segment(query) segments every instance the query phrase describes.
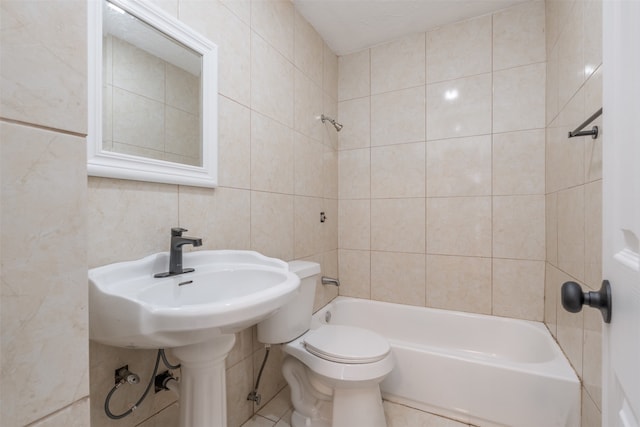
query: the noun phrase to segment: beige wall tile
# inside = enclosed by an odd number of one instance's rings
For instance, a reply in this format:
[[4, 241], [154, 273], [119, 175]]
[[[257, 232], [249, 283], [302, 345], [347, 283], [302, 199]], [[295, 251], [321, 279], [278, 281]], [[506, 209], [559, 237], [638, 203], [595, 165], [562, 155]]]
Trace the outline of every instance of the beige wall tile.
[[[322, 208], [325, 213], [326, 218], [324, 223], [321, 224], [322, 232], [322, 240], [323, 246], [322, 248], [323, 252], [333, 252], [337, 250], [339, 246], [338, 243], [338, 220], [339, 222], [338, 200], [324, 198], [322, 201]], [[334, 257], [338, 257], [336, 253]], [[332, 256], [330, 255], [324, 254], [327, 256]]]
[[218, 96], [218, 156], [220, 160], [218, 164], [218, 177], [220, 185], [241, 188], [250, 188], [251, 170], [250, 156], [251, 150], [251, 114], [250, 109], [223, 96]]
[[583, 5], [583, 23], [584, 27], [583, 31], [584, 41], [584, 61], [585, 79], [589, 78], [592, 73], [602, 64], [602, 7], [603, 1], [586, 1]]
[[420, 253], [425, 253], [425, 198], [413, 198], [411, 199], [377, 199], [371, 200], [371, 250]]
[[376, 94], [418, 86], [423, 86], [425, 82], [425, 33], [420, 33], [404, 37], [399, 40], [376, 46], [371, 49], [371, 93]]
[[544, 313], [544, 322], [547, 327], [553, 336], [557, 339], [557, 312], [559, 304], [560, 294], [560, 289], [562, 279], [561, 272], [555, 267], [548, 262], [545, 262], [545, 290]]
[[493, 283], [493, 314], [496, 315], [535, 321], [543, 321], [544, 315], [545, 261], [534, 261], [499, 259], [493, 259], [492, 279]]
[[546, 50], [548, 55], [551, 49], [557, 45], [557, 41], [559, 36], [560, 28], [559, 24], [560, 20], [559, 12], [561, 0], [549, 0], [545, 2], [545, 20]]
[[347, 55], [338, 57], [338, 100], [340, 101], [367, 96], [371, 95], [370, 88], [370, 51], [367, 49], [362, 51]]
[[[180, 225], [190, 230], [189, 234], [203, 239], [203, 249], [251, 249], [250, 235], [251, 229], [250, 206], [251, 198], [250, 191], [246, 190], [220, 187], [214, 190], [195, 187], [180, 187], [179, 198], [179, 211]], [[168, 244], [169, 239], [167, 235], [166, 239]]]
[[491, 152], [491, 135], [479, 136], [433, 141], [427, 142], [427, 154], [426, 158], [427, 177], [426, 181], [427, 193], [428, 197], [447, 196], [466, 196], [491, 195], [491, 171], [492, 167]]
[[492, 100], [492, 74], [482, 74], [476, 76], [463, 78], [446, 82], [427, 85], [426, 97], [427, 111], [427, 140], [434, 140], [448, 138], [487, 134], [491, 133]]
[[579, 280], [584, 280], [585, 262], [585, 203], [584, 186], [579, 186], [571, 189], [559, 192], [557, 204], [558, 214], [558, 264], [559, 268]]
[[371, 238], [371, 204], [370, 200], [340, 200], [339, 204], [338, 237], [340, 249], [354, 249], [369, 250]]
[[427, 33], [426, 49], [427, 61], [427, 82], [431, 83], [484, 73], [491, 72], [492, 28], [491, 16], [485, 16], [445, 26]]
[[175, 425], [179, 423], [179, 406], [177, 402], [176, 402], [153, 416], [142, 423], [137, 425], [136, 427], [161, 427], [171, 425]]
[[325, 146], [323, 154], [323, 194], [325, 198], [336, 199], [338, 198], [339, 185], [338, 180], [339, 175], [338, 160], [338, 152], [329, 149]]
[[296, 10], [295, 14], [294, 37], [294, 62], [297, 68], [301, 70], [312, 82], [319, 86], [323, 85], [323, 63], [324, 41], [312, 26]]
[[90, 413], [89, 397], [79, 400], [55, 413], [30, 425], [34, 427], [55, 427], [63, 425], [69, 427], [84, 427], [89, 425], [89, 411]]
[[546, 56], [545, 31], [545, 2], [533, 1], [509, 8], [493, 15], [493, 69], [498, 70], [541, 62], [545, 62]]
[[356, 150], [347, 150], [339, 152], [339, 199], [360, 198], [370, 198], [370, 151], [367, 149], [358, 149]]
[[349, 296], [368, 299], [371, 297], [371, 260], [369, 251], [353, 250], [348, 250], [340, 249], [338, 254], [339, 258], [339, 276], [341, 283], [339, 294], [345, 296]]
[[5, 118], [83, 134], [87, 132], [87, 24], [87, 3], [80, 0], [61, 2], [3, 1], [1, 7], [1, 26], [0, 75], [0, 108]]
[[294, 41], [295, 13], [293, 3], [288, 0], [251, 0], [251, 28], [272, 46], [290, 61], [294, 61]]
[[548, 125], [557, 117], [559, 109], [558, 102], [558, 97], [559, 89], [558, 87], [559, 73], [558, 69], [559, 65], [558, 48], [555, 46], [547, 56], [546, 71], [546, 88], [545, 92], [546, 114], [546, 124]]
[[371, 298], [375, 300], [404, 304], [422, 306], [426, 306], [426, 290], [425, 286], [426, 260], [424, 254], [414, 254], [390, 252], [373, 252], [371, 254]]
[[545, 133], [543, 129], [537, 130], [499, 134], [493, 135], [493, 195], [544, 194], [545, 188]]
[[[252, 32], [251, 43], [251, 108], [292, 128], [294, 121], [294, 69], [293, 64], [272, 47], [259, 36]], [[252, 4], [261, 3], [271, 3], [259, 1]]]
[[594, 403], [590, 395], [582, 387], [582, 406], [581, 411], [582, 427], [602, 427], [602, 413]]
[[323, 105], [322, 88], [307, 77], [299, 70], [295, 70], [294, 95], [294, 128], [299, 132], [317, 141], [322, 141], [322, 133], [323, 127], [320, 121], [320, 117], [323, 112]]
[[251, 8], [251, 0], [220, 0], [220, 2], [235, 14], [239, 18], [245, 23], [250, 24]]
[[218, 48], [218, 92], [244, 105], [249, 106], [251, 101], [251, 30], [246, 19], [245, 22], [220, 2], [205, 2], [198, 0], [179, 0], [179, 15], [181, 20], [217, 44]]
[[290, 195], [251, 191], [251, 248], [268, 256], [279, 258], [288, 261], [294, 259], [294, 196]]
[[425, 88], [421, 86], [377, 95], [371, 97], [371, 145], [376, 146], [410, 142], [425, 141]]
[[27, 425], [88, 395], [88, 324], [87, 311], [88, 291], [86, 275], [87, 258], [86, 239], [87, 226], [85, 152], [84, 140], [78, 137], [15, 124], [0, 122], [0, 164], [2, 235], [0, 246], [2, 273], [0, 285], [1, 360], [0, 369], [3, 378], [0, 387], [3, 409], [0, 415], [0, 424], [10, 426]]
[[339, 134], [339, 147], [341, 150], [348, 149], [369, 147], [371, 142], [371, 121], [370, 97], [364, 97], [343, 101], [338, 104], [339, 112], [338, 122], [344, 125]]
[[324, 42], [323, 47], [324, 58], [323, 67], [323, 88], [326, 94], [330, 96], [332, 100], [337, 101], [338, 99], [338, 57]]
[[427, 254], [478, 256], [491, 256], [491, 197], [456, 197], [452, 198], [427, 198]]
[[[170, 238], [170, 228], [179, 225], [178, 208], [178, 186], [142, 182], [90, 177], [88, 183], [88, 264], [90, 268], [116, 262], [138, 259], [155, 252], [167, 251]], [[136, 221], [134, 227], [130, 226], [134, 218], [143, 218], [143, 221]], [[163, 215], [156, 215], [161, 211]]]
[[251, 189], [292, 194], [294, 187], [293, 179], [294, 175], [294, 132], [289, 128], [276, 121], [257, 113], [251, 113]]
[[558, 265], [558, 230], [557, 193], [548, 193], [545, 198], [545, 213], [546, 249], [546, 261], [556, 266]]
[[585, 78], [584, 67], [584, 42], [583, 1], [576, 1], [571, 10], [571, 15], [567, 21], [562, 21], [561, 27], [563, 28], [558, 41], [558, 68], [559, 76], [558, 80], [559, 98], [559, 108], [562, 109], [582, 84]]
[[493, 76], [493, 132], [497, 133], [528, 129], [544, 128], [545, 122], [545, 79], [546, 65], [542, 63], [529, 65], [495, 72]]
[[371, 148], [371, 198], [425, 197], [425, 142], [421, 142]]
[[301, 258], [321, 253], [323, 248], [322, 231], [322, 224], [320, 221], [320, 213], [323, 209], [323, 200], [319, 198], [295, 196], [294, 205], [294, 258]]
[[585, 118], [583, 101], [584, 93], [580, 90], [561, 112], [558, 117], [547, 129], [546, 154], [547, 158], [546, 173], [546, 180], [547, 192], [552, 192], [576, 186], [584, 183], [584, 174], [585, 142], [585, 137], [567, 138], [568, 132], [575, 129]]
[[545, 260], [545, 195], [531, 195], [529, 196], [497, 196], [493, 198], [493, 256], [503, 258], [537, 260]]
[[318, 197], [322, 197], [324, 188], [323, 185], [323, 160], [324, 148], [322, 144], [296, 132], [294, 136], [295, 140], [294, 151], [294, 186], [295, 194], [300, 195]]
[[[594, 139], [591, 137], [585, 137], [585, 158], [584, 163], [585, 171], [584, 182], [590, 182], [602, 178], [602, 145], [606, 138], [607, 133], [603, 125], [603, 116], [601, 115], [586, 127], [591, 130], [593, 126], [597, 126], [599, 131], [598, 138]], [[584, 112], [585, 116], [590, 116], [603, 106], [602, 95], [602, 67], [599, 67], [589, 78], [585, 83], [584, 88], [584, 97], [585, 107]]]
[[491, 314], [491, 258], [486, 258], [427, 255], [427, 303], [428, 307], [487, 314]]

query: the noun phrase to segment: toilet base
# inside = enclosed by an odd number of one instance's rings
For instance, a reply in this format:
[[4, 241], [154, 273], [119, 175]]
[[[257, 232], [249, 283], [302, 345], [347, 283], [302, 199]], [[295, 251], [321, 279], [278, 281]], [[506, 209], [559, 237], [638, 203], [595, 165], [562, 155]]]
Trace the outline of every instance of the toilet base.
[[283, 374], [290, 387], [292, 401], [294, 408], [291, 421], [292, 427], [352, 427], [356, 426], [379, 427], [387, 427], [378, 383], [373, 384], [369, 383], [362, 387], [343, 388], [338, 385], [340, 382], [316, 375], [298, 360], [290, 356], [283, 361]]

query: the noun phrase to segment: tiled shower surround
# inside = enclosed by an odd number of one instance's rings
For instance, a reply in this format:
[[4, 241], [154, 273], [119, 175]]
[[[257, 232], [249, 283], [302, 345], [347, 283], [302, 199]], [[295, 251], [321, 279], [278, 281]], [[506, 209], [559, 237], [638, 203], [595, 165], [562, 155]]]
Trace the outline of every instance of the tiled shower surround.
[[[112, 384], [114, 370], [125, 363], [146, 382], [155, 357], [154, 352], [125, 350], [88, 342], [86, 269], [167, 250], [170, 226], [181, 225], [203, 240], [205, 248], [254, 249], [285, 260], [304, 258], [320, 262], [326, 275], [341, 277], [341, 294], [379, 300], [545, 321], [583, 381], [583, 426], [599, 426], [601, 406], [600, 353], [601, 326], [598, 311], [565, 314], [558, 300], [560, 283], [572, 279], [594, 290], [600, 287], [601, 146], [603, 137], [566, 139], [565, 134], [601, 106], [601, 2], [581, 0], [531, 2], [337, 58], [288, 0], [156, 0], [158, 5], [219, 45], [219, 127], [220, 188], [208, 189], [98, 178], [85, 179], [86, 91], [86, 4], [81, 0], [43, 2], [8, 0], [1, 3], [2, 231], [1, 333], [3, 338], [0, 424], [46, 426], [173, 426], [178, 421], [175, 400], [168, 392], [152, 396], [130, 417], [120, 421], [107, 420], [101, 407]], [[264, 353], [251, 328], [241, 332], [227, 362], [228, 426], [238, 427], [259, 409], [244, 399], [253, 386]], [[284, 386], [279, 364], [282, 354], [276, 347], [260, 385], [264, 403]], [[114, 411], [137, 398], [143, 386], [122, 388], [112, 403]], [[337, 118], [345, 126], [340, 133], [316, 120], [321, 113]], [[333, 299], [337, 291], [333, 287], [318, 290], [316, 309]], [[324, 211], [329, 221], [320, 224], [319, 212]]]
[[599, 312], [590, 309], [575, 315], [565, 312], [558, 301], [560, 285], [570, 279], [597, 291], [601, 278], [601, 137], [594, 141], [588, 137], [567, 139], [566, 134], [602, 106], [601, 69], [601, 1], [551, 1], [527, 3], [496, 13], [408, 37], [339, 58], [339, 120], [347, 124], [339, 138], [339, 270], [342, 283], [341, 294], [384, 301], [544, 321], [559, 342], [583, 382], [583, 426], [599, 425], [601, 406], [601, 322]]

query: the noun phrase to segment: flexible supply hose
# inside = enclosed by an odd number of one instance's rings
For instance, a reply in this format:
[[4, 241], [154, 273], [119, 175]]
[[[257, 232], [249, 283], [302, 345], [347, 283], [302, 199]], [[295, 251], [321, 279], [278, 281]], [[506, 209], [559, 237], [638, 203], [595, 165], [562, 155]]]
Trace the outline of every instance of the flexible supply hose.
[[114, 393], [120, 386], [127, 381], [124, 379], [120, 380], [109, 392], [106, 397], [104, 405], [104, 409], [106, 414], [110, 419], [117, 420], [124, 418], [134, 412], [147, 396], [151, 388], [154, 384], [161, 358], [168, 368], [173, 369], [177, 368], [167, 362], [164, 350], [160, 349], [157, 354], [152, 375], [148, 384], [139, 400], [129, 409], [123, 413], [119, 414], [113, 414], [109, 407], [111, 398]]
[[260, 403], [261, 397], [258, 391], [260, 380], [270, 352], [270, 344], [265, 344], [265, 355], [258, 374], [254, 390], [250, 392], [248, 396], [247, 395], [247, 400], [255, 402], [258, 406]]

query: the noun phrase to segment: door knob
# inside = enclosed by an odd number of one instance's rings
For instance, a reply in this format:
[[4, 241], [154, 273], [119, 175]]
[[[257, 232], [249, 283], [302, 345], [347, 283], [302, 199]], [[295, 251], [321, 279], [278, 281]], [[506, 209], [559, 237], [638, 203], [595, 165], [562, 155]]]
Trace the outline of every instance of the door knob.
[[598, 308], [601, 312], [604, 322], [611, 323], [612, 304], [611, 291], [609, 280], [604, 280], [599, 291], [595, 292], [583, 292], [580, 285], [572, 281], [566, 282], [562, 285], [561, 292], [561, 299], [563, 308], [570, 312], [575, 313], [580, 312], [584, 304], [594, 308]]

